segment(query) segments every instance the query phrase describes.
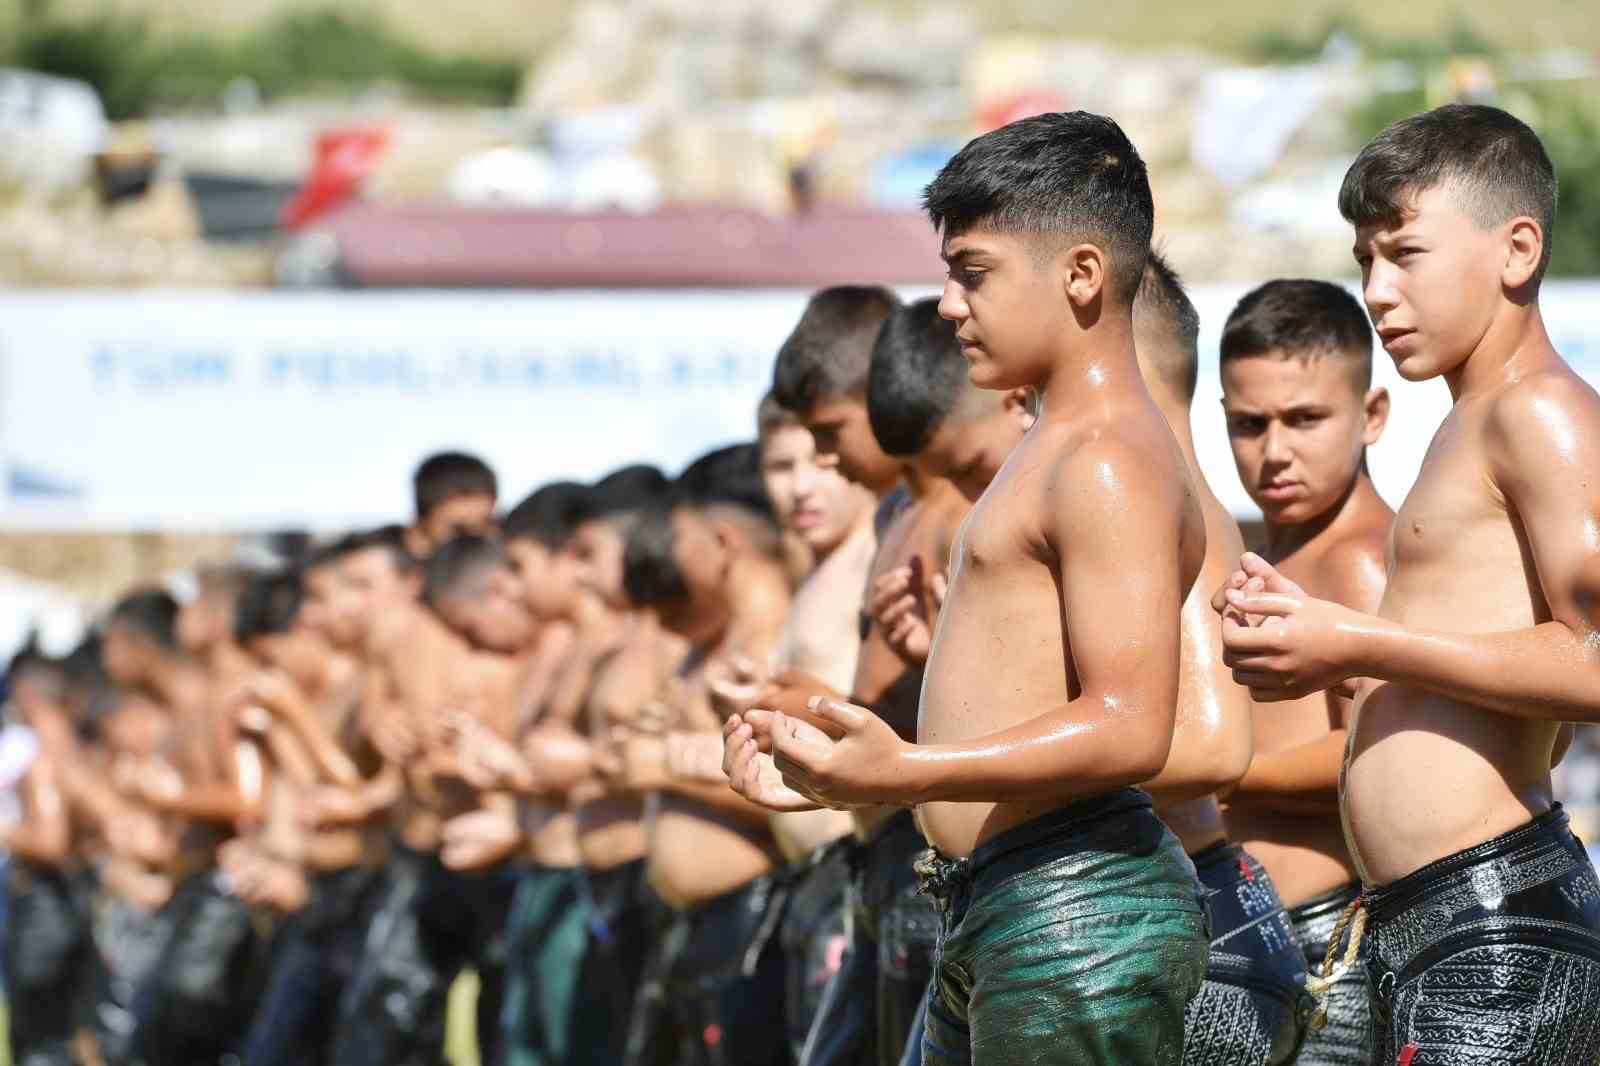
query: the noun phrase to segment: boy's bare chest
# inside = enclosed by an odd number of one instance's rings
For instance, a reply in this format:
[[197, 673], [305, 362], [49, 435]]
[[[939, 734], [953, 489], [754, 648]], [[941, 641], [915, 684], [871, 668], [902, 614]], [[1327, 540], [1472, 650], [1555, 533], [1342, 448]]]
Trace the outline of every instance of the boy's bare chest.
[[1026, 501], [1015, 496], [991, 491], [980, 498], [958, 527], [952, 550], [952, 562], [957, 572], [970, 582], [983, 582], [997, 578], [1024, 564], [1038, 565], [1039, 560], [1036, 546], [1041, 540], [1039, 526]]
[[1389, 581], [1380, 614], [1412, 624], [1467, 632], [1529, 624], [1531, 560], [1516, 521], [1492, 482], [1479, 423], [1463, 420], [1442, 425], [1396, 518], [1391, 532]]
[[1467, 565], [1512, 536], [1505, 509], [1496, 501], [1487, 470], [1479, 425], [1474, 421], [1461, 419], [1444, 423], [1431, 443], [1412, 488], [1397, 513], [1391, 534], [1391, 551], [1396, 569]]

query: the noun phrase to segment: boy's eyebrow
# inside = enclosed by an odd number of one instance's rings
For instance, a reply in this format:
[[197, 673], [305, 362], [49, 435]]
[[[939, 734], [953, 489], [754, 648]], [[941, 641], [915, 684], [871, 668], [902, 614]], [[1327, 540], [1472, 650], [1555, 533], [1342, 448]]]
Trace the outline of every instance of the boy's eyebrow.
[[966, 246], [950, 252], [945, 248], [941, 248], [940, 257], [949, 265], [956, 265], [974, 257], [979, 254], [978, 250], [970, 246]]

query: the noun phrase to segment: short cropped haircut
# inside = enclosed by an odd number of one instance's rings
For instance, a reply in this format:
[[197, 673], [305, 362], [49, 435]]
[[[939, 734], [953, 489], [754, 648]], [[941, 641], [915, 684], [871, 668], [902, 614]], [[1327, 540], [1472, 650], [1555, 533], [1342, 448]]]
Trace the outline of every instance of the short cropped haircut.
[[1354, 377], [1363, 390], [1370, 386], [1372, 362], [1372, 329], [1363, 306], [1343, 287], [1324, 281], [1307, 279], [1281, 279], [1265, 283], [1243, 296], [1227, 318], [1220, 341], [1220, 362], [1277, 353], [1306, 362], [1323, 356], [1349, 360], [1355, 367]]
[[867, 408], [872, 431], [884, 453], [905, 458], [921, 451], [960, 402], [968, 384], [968, 364], [957, 339], [955, 325], [939, 316], [938, 299], [929, 297], [899, 309], [885, 323], [874, 346], [867, 392]]
[[803, 423], [795, 413], [778, 404], [773, 393], [769, 390], [758, 405], [756, 424], [758, 445], [764, 445], [769, 436], [785, 428], [803, 427]]
[[639, 513], [627, 535], [623, 561], [623, 587], [629, 601], [637, 608], [653, 607], [688, 597], [687, 583], [674, 557], [674, 534], [671, 518], [671, 507], [656, 504]]
[[50, 656], [39, 647], [37, 631], [29, 632], [27, 640], [13, 655], [6, 666], [5, 675], [7, 682], [13, 684], [19, 679], [31, 675], [47, 680], [54, 688], [59, 689], [66, 676], [64, 661]]
[[674, 505], [702, 508], [723, 504], [740, 507], [772, 521], [773, 514], [762, 477], [759, 451], [755, 443], [742, 443], [717, 448], [691, 462], [673, 483], [669, 498]]
[[779, 407], [802, 415], [825, 399], [864, 396], [873, 342], [882, 323], [900, 303], [896, 295], [885, 287], [850, 285], [822, 289], [811, 297], [800, 319], [779, 350], [775, 364], [771, 392]]
[[286, 570], [258, 576], [249, 581], [241, 595], [235, 615], [234, 638], [240, 645], [247, 645], [252, 639], [288, 632], [294, 625], [304, 599], [299, 572]]
[[179, 605], [169, 592], [159, 589], [145, 589], [129, 593], [113, 607], [107, 618], [107, 626], [127, 629], [153, 642], [164, 650], [178, 651], [176, 628]]
[[1501, 109], [1483, 105], [1450, 104], [1398, 121], [1384, 130], [1363, 148], [1345, 175], [1339, 194], [1340, 213], [1354, 225], [1398, 226], [1417, 195], [1436, 187], [1449, 186], [1456, 191], [1458, 206], [1481, 228], [1493, 227], [1519, 216], [1533, 217], [1543, 230], [1542, 256], [1533, 280], [1541, 280], [1553, 249], [1559, 186], [1554, 167], [1537, 135], [1526, 124]]
[[589, 487], [587, 494], [578, 501], [573, 517], [574, 525], [591, 520], [605, 519], [639, 510], [661, 502], [670, 491], [671, 483], [664, 473], [656, 466], [645, 464], [632, 464], [611, 472]]
[[384, 552], [397, 573], [408, 574], [415, 572], [422, 565], [407, 545], [405, 528], [395, 523], [370, 530], [351, 534], [337, 542], [333, 550], [340, 557], [358, 552], [376, 549]]
[[464, 585], [489, 568], [508, 565], [504, 551], [499, 542], [475, 535], [460, 535], [440, 546], [424, 564], [423, 599], [428, 606], [436, 608], [443, 602], [459, 592]]
[[413, 476], [415, 510], [418, 517], [424, 517], [449, 500], [465, 496], [485, 495], [495, 499], [498, 494], [497, 479], [492, 469], [482, 460], [475, 456], [460, 452], [441, 452], [429, 456], [418, 467]]
[[1107, 290], [1123, 302], [1131, 302], [1140, 280], [1153, 233], [1154, 207], [1145, 163], [1119, 126], [1110, 118], [1079, 111], [1038, 115], [1017, 121], [972, 140], [949, 161], [925, 190], [924, 205], [936, 229], [948, 239], [978, 227], [1032, 237], [1043, 253], [1086, 241], [1099, 245], [1109, 256]]
[[630, 601], [637, 606], [653, 606], [687, 595], [687, 586], [674, 558], [673, 511], [685, 508], [738, 525], [756, 549], [772, 559], [781, 553], [781, 534], [762, 480], [758, 446], [750, 442], [716, 448], [690, 463], [672, 484], [670, 492], [657, 503], [639, 512], [626, 534], [623, 568], [623, 584]]
[[1136, 296], [1133, 315], [1139, 360], [1153, 370], [1157, 379], [1186, 401], [1193, 401], [1198, 381], [1198, 341], [1200, 322], [1199, 314], [1186, 291], [1181, 278], [1160, 252], [1152, 249]]
[[524, 538], [553, 551], [559, 549], [571, 536], [590, 490], [586, 485], [570, 481], [561, 481], [542, 486], [509, 511], [501, 523], [501, 537], [505, 542]]
[[101, 637], [91, 630], [62, 660], [62, 667], [69, 684], [86, 691], [108, 683], [101, 657]]
[[203, 565], [197, 569], [195, 576], [199, 596], [219, 601], [231, 605], [236, 604], [254, 573], [250, 567], [237, 563], [212, 563]]

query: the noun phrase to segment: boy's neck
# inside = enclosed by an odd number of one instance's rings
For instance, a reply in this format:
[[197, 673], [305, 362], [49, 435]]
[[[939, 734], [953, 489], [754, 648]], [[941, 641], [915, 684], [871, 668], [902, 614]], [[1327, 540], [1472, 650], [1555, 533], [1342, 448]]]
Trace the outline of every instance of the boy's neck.
[[934, 490], [941, 479], [932, 476], [922, 471], [913, 464], [907, 464], [903, 470], [904, 483], [911, 500], [920, 501], [924, 499]]
[[255, 667], [255, 661], [231, 639], [222, 639], [213, 644], [207, 657], [208, 664], [216, 676], [225, 677], [245, 672]]
[[196, 663], [177, 654], [164, 654], [152, 667], [149, 679], [150, 687], [160, 697], [161, 701], [176, 709], [185, 708], [201, 698], [207, 685], [205, 670]]
[[1103, 402], [1149, 395], [1137, 362], [1131, 323], [1127, 312], [1109, 309], [1102, 312], [1101, 320], [1077, 337], [1075, 345], [1061, 345], [1045, 379], [1034, 383], [1040, 398], [1040, 420], [1073, 421], [1092, 411], [1095, 400]]
[[731, 636], [767, 630], [778, 631], [787, 612], [789, 593], [789, 578], [781, 564], [754, 552], [747, 552], [735, 559], [729, 569], [724, 588], [725, 608], [721, 624], [714, 636], [707, 639], [707, 646], [721, 648]]
[[1443, 375], [1455, 402], [1516, 381], [1534, 371], [1546, 368], [1559, 359], [1546, 330], [1536, 298], [1530, 298], [1522, 304], [1503, 298], [1501, 310], [1475, 348], [1459, 366]]
[[1279, 562], [1326, 536], [1338, 537], [1346, 529], [1374, 509], [1386, 509], [1386, 505], [1377, 492], [1363, 463], [1339, 500], [1321, 514], [1306, 522], [1295, 524], [1277, 524], [1266, 520], [1267, 546], [1271, 562]]
[[862, 506], [854, 522], [839, 540], [823, 549], [813, 549], [813, 572], [847, 545], [866, 535], [874, 527], [876, 506]]

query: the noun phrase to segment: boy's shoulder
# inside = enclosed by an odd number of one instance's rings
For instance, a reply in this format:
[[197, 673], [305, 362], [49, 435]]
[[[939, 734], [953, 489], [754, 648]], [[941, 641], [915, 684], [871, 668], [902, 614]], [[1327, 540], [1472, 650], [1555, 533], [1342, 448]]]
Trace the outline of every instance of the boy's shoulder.
[[1364, 609], [1375, 608], [1377, 603], [1367, 603], [1375, 590], [1380, 594], [1386, 583], [1389, 531], [1392, 520], [1385, 522], [1375, 515], [1330, 537], [1314, 561], [1308, 579], [1308, 591], [1322, 598]]
[[1490, 461], [1499, 473], [1519, 473], [1522, 465], [1554, 461], [1556, 467], [1570, 464], [1578, 453], [1594, 454], [1600, 427], [1600, 397], [1592, 386], [1563, 361], [1556, 360], [1549, 366], [1540, 368], [1498, 390], [1486, 404], [1483, 425]]

